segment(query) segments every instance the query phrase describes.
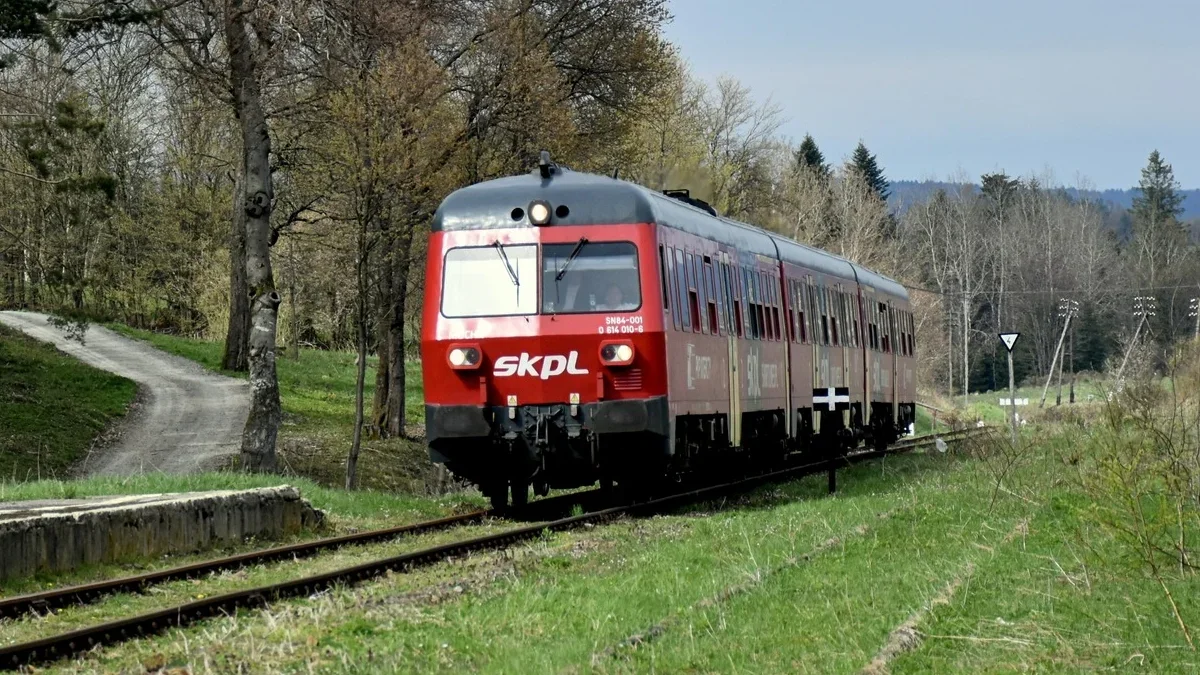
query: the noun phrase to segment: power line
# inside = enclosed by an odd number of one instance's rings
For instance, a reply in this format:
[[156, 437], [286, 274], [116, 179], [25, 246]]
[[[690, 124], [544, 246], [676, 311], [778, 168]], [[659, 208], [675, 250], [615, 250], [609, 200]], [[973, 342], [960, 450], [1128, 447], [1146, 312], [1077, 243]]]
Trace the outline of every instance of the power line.
[[1188, 284], [1165, 286], [1112, 288], [1096, 289], [1056, 289], [1034, 290], [1017, 290], [979, 289], [971, 291], [941, 291], [911, 284], [901, 282], [902, 286], [909, 290], [944, 296], [960, 296], [964, 295], [981, 296], [1012, 295], [1043, 295], [1068, 294], [1126, 296], [1132, 294], [1163, 290], [1200, 289], [1200, 284]]

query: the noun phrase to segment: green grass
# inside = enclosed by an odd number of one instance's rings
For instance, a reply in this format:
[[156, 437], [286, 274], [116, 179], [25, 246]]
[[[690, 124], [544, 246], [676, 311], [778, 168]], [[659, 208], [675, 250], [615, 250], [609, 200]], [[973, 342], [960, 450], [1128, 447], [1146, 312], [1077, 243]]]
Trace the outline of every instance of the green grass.
[[[350, 352], [301, 349], [299, 361], [280, 356], [276, 362], [284, 417], [278, 444], [279, 458], [286, 471], [311, 478], [324, 485], [337, 485], [343, 481], [345, 460], [353, 433], [355, 390], [355, 355]], [[431, 467], [424, 445], [420, 440], [367, 438], [360, 460], [360, 481], [365, 487], [414, 493], [423, 493]], [[109, 328], [130, 337], [146, 341], [162, 350], [194, 361], [211, 370], [233, 377], [245, 378], [246, 374], [221, 370], [224, 343], [155, 333], [110, 323]], [[406, 411], [408, 432], [415, 437], [423, 433], [424, 409], [420, 363], [407, 363], [406, 368]], [[369, 356], [365, 390], [366, 415], [371, 415], [376, 358]]]
[[[997, 487], [1003, 455], [923, 454], [864, 464], [843, 471], [837, 496], [824, 495], [824, 476], [763, 489], [733, 502], [697, 505], [674, 514], [545, 537], [505, 553], [488, 554], [235, 616], [117, 647], [64, 666], [74, 672], [128, 670], [160, 653], [168, 663], [224, 671], [583, 673], [587, 672], [858, 672], [881, 649], [892, 630], [916, 613], [923, 643], [891, 664], [893, 672], [983, 672], [1031, 670], [1066, 672], [1139, 666], [1158, 672], [1193, 672], [1200, 659], [1189, 649], [1157, 583], [1118, 560], [1113, 539], [1088, 524], [1086, 501], [1072, 482], [1075, 469], [1057, 454], [1076, 440], [1060, 435], [1021, 456]], [[1175, 575], [1168, 580], [1183, 617], [1200, 622], [1200, 579]], [[237, 580], [215, 579], [178, 589], [177, 593], [218, 591]], [[955, 579], [959, 585], [946, 604], [925, 609]], [[619, 646], [631, 635], [650, 636], [638, 646]]]
[[0, 481], [25, 480], [66, 475], [69, 469], [84, 457], [96, 438], [113, 422], [123, 416], [136, 393], [136, 386], [132, 381], [92, 368], [60, 352], [52, 346], [39, 342], [7, 328], [0, 327]]

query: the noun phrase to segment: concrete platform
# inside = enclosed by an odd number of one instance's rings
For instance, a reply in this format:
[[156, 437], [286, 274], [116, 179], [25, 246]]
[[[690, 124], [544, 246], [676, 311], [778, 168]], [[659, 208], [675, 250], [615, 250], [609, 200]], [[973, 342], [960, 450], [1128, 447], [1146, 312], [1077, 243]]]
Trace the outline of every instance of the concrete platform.
[[272, 539], [320, 526], [325, 515], [301, 497], [298, 488], [286, 486], [248, 490], [121, 496], [0, 503], [0, 581], [45, 572], [62, 572], [90, 564], [131, 561], [173, 553], [191, 553], [241, 542], [248, 538]]

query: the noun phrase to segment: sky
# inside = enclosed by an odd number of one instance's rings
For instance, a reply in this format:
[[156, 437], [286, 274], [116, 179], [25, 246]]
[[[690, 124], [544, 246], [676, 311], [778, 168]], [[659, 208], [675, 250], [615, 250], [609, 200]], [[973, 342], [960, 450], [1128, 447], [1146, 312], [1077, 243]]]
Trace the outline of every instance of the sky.
[[772, 100], [787, 119], [780, 132], [798, 141], [810, 132], [829, 161], [846, 159], [860, 139], [876, 154], [889, 180], [969, 178], [1000, 170], [1016, 176], [1050, 171], [1060, 184], [1098, 189], [1135, 187], [1151, 150], [1159, 149], [1185, 188], [1200, 188], [1200, 0], [909, 0], [839, 0], [816, 2], [790, 0], [669, 0], [674, 18], [665, 32], [698, 77], [710, 82], [725, 74], [750, 87], [758, 101]]

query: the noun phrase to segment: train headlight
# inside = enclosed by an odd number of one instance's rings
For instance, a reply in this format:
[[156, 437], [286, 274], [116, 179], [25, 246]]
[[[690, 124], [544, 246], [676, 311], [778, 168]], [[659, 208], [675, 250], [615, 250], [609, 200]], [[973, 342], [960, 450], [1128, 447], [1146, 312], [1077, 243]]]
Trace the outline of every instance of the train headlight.
[[541, 226], [549, 223], [551, 215], [551, 208], [549, 203], [541, 200], [537, 200], [530, 203], [527, 211], [529, 215], [530, 222], [534, 225]]
[[448, 353], [447, 357], [449, 365], [454, 369], [469, 370], [478, 368], [481, 362], [481, 353], [478, 347], [474, 345], [459, 345], [451, 348]]
[[603, 364], [607, 366], [618, 366], [631, 364], [635, 353], [633, 345], [630, 342], [624, 341], [618, 342], [606, 342], [601, 345], [600, 352], [600, 357]]

